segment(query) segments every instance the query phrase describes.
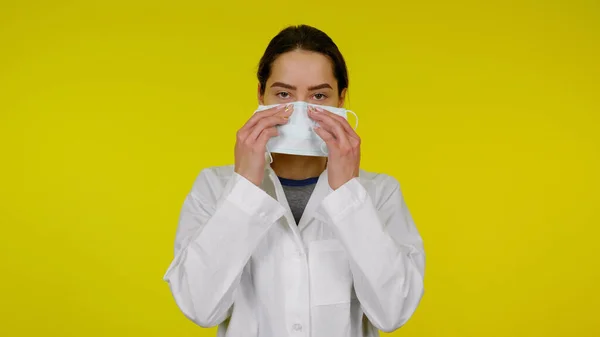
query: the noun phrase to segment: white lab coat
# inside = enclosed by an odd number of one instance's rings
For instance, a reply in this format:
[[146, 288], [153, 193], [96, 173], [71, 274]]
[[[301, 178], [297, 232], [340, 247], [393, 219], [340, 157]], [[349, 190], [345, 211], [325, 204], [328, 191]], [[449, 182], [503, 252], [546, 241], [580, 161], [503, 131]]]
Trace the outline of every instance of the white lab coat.
[[299, 224], [295, 223], [280, 182], [271, 167], [267, 165], [264, 180], [260, 188], [236, 173], [233, 165], [203, 169], [199, 174], [182, 207], [175, 239], [175, 257], [164, 276], [179, 307], [185, 316], [203, 328], [219, 325], [217, 337], [274, 337], [295, 336], [318, 337], [371, 337], [379, 335], [378, 329], [389, 333], [405, 324], [417, 307], [422, 297], [425, 259], [422, 240], [405, 203], [397, 180], [389, 175], [360, 171], [360, 175], [334, 191], [329, 187], [326, 169], [320, 176]]

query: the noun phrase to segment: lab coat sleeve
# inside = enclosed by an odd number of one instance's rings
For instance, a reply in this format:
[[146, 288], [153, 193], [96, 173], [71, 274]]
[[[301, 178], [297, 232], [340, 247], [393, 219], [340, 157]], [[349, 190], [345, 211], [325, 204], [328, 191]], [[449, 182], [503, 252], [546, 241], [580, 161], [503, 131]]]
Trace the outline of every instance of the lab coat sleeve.
[[221, 178], [209, 169], [201, 171], [185, 199], [180, 213], [175, 242], [174, 258], [163, 278], [168, 283], [176, 303], [186, 317], [202, 327], [210, 327], [218, 325], [230, 316], [237, 288], [240, 282], [242, 272], [258, 243], [273, 223], [284, 214], [285, 210], [277, 201], [251, 182], [235, 172], [226, 185], [221, 195], [216, 195], [214, 187]]
[[373, 201], [358, 178], [354, 178], [331, 193], [321, 203], [318, 212], [327, 218], [338, 238], [346, 250], [353, 278], [356, 295], [366, 316], [375, 327], [385, 332], [392, 332], [405, 324], [415, 311], [424, 293], [424, 271], [425, 259], [423, 243], [402, 195], [400, 186], [396, 179], [387, 175], [378, 175], [384, 178], [375, 185], [382, 192]]

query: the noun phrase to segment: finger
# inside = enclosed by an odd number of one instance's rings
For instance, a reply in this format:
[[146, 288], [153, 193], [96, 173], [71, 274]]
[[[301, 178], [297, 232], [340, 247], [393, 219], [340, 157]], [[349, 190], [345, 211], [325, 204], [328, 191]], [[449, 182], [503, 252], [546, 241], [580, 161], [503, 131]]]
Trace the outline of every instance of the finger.
[[244, 124], [240, 130], [240, 133], [248, 132], [251, 129], [261, 120], [268, 117], [284, 112], [286, 110], [286, 106], [287, 105], [284, 104], [274, 107], [258, 112], [254, 113], [252, 117], [248, 119], [248, 121]]
[[[333, 118], [339, 121], [347, 133], [349, 137], [359, 140], [360, 138], [356, 132], [349, 123], [347, 119], [339, 115], [329, 111], [325, 109], [320, 109], [326, 112]], [[321, 108], [316, 108], [319, 109]]]
[[322, 123], [321, 126], [334, 135], [339, 142], [341, 146], [345, 147], [346, 146], [350, 147], [350, 143], [346, 132], [340, 122], [330, 116], [325, 112], [321, 108], [321, 112], [311, 107], [314, 115], [314, 119]]
[[316, 126], [326, 131], [332, 135], [336, 140], [338, 138], [336, 137], [334, 127], [329, 123], [321, 116], [318, 116], [313, 118], [315, 121], [319, 122], [319, 126]]
[[277, 113], [277, 115], [288, 118], [291, 116], [294, 110], [294, 105], [289, 104], [289, 105], [286, 106], [282, 112]]
[[319, 112], [324, 113], [334, 119], [338, 121], [342, 126], [346, 132], [349, 137], [354, 139], [359, 140], [360, 138], [353, 128], [352, 128], [348, 122], [348, 120], [344, 118], [339, 115], [325, 109], [318, 107], [314, 107], [315, 110]]
[[288, 118], [280, 115], [273, 115], [275, 116], [266, 117], [257, 122], [257, 123], [254, 127], [250, 132], [248, 136], [245, 140], [247, 142], [255, 142], [258, 138], [262, 131], [267, 128], [274, 127], [280, 125], [286, 124], [289, 120]]
[[256, 143], [255, 141], [255, 146], [261, 150], [261, 151], [266, 149], [266, 145], [269, 139], [271, 139], [271, 138], [279, 135], [279, 133], [276, 127], [271, 127], [269, 128], [263, 129], [259, 136], [258, 137]]
[[336, 148], [337, 148], [337, 146], [335, 138], [333, 134], [321, 127], [315, 127], [314, 130], [317, 135], [322, 138], [324, 142], [325, 142], [329, 149]]

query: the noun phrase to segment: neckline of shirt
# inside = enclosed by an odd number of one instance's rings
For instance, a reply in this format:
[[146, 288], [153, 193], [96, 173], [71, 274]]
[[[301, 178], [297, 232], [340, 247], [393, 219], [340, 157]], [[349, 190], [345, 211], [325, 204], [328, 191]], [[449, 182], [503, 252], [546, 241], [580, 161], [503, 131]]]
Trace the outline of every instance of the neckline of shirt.
[[298, 180], [294, 179], [290, 179], [279, 177], [278, 177], [280, 181], [283, 186], [307, 186], [312, 184], [316, 184], [319, 178], [320, 177], [313, 177], [305, 179]]

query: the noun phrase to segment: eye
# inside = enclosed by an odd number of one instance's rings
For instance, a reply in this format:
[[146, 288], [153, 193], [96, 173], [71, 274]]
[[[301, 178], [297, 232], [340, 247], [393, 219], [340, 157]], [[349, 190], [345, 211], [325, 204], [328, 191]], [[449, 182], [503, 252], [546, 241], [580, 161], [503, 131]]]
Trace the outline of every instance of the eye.
[[313, 99], [318, 100], [323, 100], [327, 98], [327, 95], [326, 95], [322, 93], [318, 93], [312, 96], [315, 98]]
[[287, 92], [281, 91], [283, 92], [279, 92], [275, 95], [283, 99], [286, 99], [290, 97], [290, 94]]

